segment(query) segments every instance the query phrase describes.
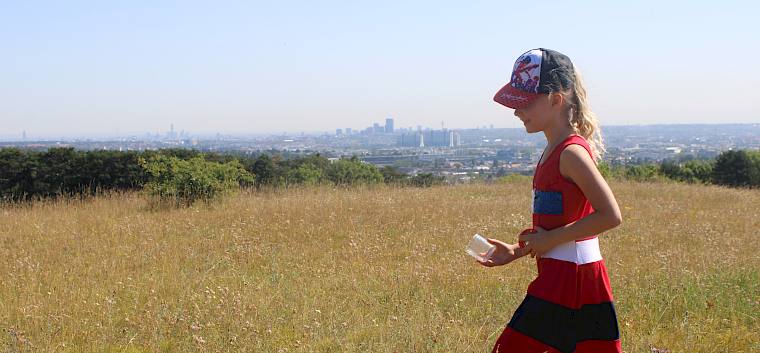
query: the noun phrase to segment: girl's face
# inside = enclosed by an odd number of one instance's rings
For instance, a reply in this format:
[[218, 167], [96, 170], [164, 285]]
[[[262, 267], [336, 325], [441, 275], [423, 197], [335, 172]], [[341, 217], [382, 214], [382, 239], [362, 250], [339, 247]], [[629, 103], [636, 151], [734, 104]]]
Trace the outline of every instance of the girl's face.
[[552, 104], [552, 100], [548, 94], [542, 94], [539, 98], [535, 99], [531, 104], [524, 108], [515, 109], [514, 114], [517, 117], [522, 121], [528, 133], [532, 133], [544, 131], [553, 119], [555, 114]]

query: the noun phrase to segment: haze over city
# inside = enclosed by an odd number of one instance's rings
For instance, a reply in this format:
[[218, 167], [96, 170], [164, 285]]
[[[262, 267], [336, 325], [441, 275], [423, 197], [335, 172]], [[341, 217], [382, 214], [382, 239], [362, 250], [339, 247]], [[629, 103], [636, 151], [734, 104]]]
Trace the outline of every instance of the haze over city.
[[760, 72], [748, 66], [747, 59], [760, 55], [754, 17], [760, 6], [751, 1], [610, 3], [600, 1], [507, 3], [495, 1], [406, 3], [366, 2], [189, 2], [177, 3], [144, 1], [121, 3], [32, 1], [0, 4], [0, 39], [4, 44], [4, 55], [0, 57], [0, 138], [21, 137], [25, 130], [30, 138], [69, 136], [109, 136], [163, 132], [172, 123], [192, 133], [266, 133], [333, 131], [337, 128], [360, 129], [392, 116], [399, 127], [423, 126], [457, 128], [522, 126], [509, 111], [490, 100], [496, 90], [506, 83], [515, 58], [528, 49], [545, 46], [568, 54], [585, 75], [593, 107], [604, 125], [708, 123], [760, 123], [747, 92], [754, 92], [760, 81]]

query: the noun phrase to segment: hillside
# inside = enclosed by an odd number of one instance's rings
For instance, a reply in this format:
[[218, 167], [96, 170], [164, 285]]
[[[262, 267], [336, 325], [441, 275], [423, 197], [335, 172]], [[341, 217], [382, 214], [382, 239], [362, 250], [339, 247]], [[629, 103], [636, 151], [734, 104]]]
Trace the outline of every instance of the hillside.
[[[529, 225], [530, 183], [517, 181], [509, 184], [448, 186], [423, 189], [380, 186], [353, 189], [311, 188], [243, 193], [216, 205], [151, 212], [141, 194], [115, 194], [84, 201], [50, 201], [0, 207], [0, 326], [2, 351], [229, 351], [272, 352], [316, 351], [487, 352], [513, 313], [536, 269], [530, 258], [490, 270], [476, 264], [462, 249], [475, 232], [505, 240], [515, 239], [518, 232]], [[625, 218], [622, 226], [599, 237], [610, 274], [626, 352], [651, 352], [653, 347], [678, 352], [760, 352], [760, 241], [760, 191], [677, 184], [616, 182], [612, 184]]]

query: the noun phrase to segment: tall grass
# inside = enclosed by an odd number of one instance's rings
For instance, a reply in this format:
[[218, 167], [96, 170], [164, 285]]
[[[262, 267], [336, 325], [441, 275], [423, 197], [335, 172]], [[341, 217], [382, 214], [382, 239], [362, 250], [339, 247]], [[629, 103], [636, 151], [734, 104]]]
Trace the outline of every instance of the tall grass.
[[[185, 209], [151, 211], [138, 193], [114, 194], [82, 201], [47, 201], [0, 207], [0, 347], [6, 351], [72, 352], [91, 351], [136, 352], [144, 351], [341, 352], [487, 352], [523, 297], [535, 270], [534, 260], [525, 258], [508, 266], [490, 269], [479, 266], [462, 250], [474, 232], [505, 240], [514, 240], [518, 232], [529, 225], [530, 183], [520, 180], [505, 184], [435, 187], [426, 189], [379, 186], [348, 189], [315, 187], [243, 193], [214, 206], [201, 204]], [[601, 236], [601, 246], [612, 279], [625, 352], [651, 352], [653, 348], [682, 352], [757, 352], [760, 309], [760, 191], [673, 184], [615, 182], [612, 186], [624, 214], [624, 225]]]

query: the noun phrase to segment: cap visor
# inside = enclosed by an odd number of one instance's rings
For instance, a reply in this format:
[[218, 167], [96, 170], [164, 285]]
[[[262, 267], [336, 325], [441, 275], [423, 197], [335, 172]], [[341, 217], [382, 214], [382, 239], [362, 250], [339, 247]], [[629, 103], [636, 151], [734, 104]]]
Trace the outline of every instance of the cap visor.
[[499, 90], [494, 97], [494, 101], [507, 107], [513, 109], [525, 108], [537, 98], [541, 95], [537, 93], [531, 93], [520, 90], [513, 87], [510, 82]]

